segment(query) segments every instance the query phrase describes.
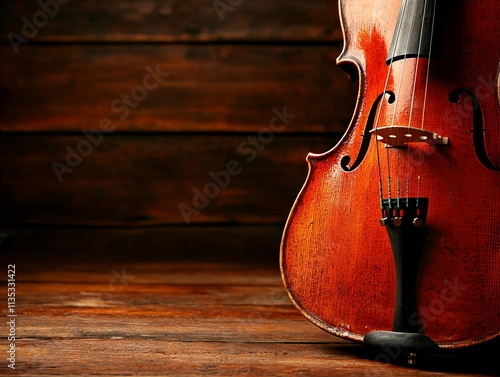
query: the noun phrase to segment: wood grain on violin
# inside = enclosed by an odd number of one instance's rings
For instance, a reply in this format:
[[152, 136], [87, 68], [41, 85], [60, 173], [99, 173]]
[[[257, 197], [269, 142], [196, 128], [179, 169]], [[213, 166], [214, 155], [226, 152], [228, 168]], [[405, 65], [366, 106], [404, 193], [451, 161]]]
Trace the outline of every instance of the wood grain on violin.
[[281, 268], [286, 287], [294, 303], [314, 323], [330, 333], [354, 341], [408, 346], [408, 350], [419, 349], [421, 339], [428, 347], [457, 348], [484, 342], [500, 334], [500, 140], [499, 65], [500, 9], [495, 1], [339, 1], [345, 44], [337, 62], [354, 78], [359, 78], [359, 95], [352, 122], [341, 141], [327, 153], [308, 155], [309, 174], [290, 214], [282, 239]]

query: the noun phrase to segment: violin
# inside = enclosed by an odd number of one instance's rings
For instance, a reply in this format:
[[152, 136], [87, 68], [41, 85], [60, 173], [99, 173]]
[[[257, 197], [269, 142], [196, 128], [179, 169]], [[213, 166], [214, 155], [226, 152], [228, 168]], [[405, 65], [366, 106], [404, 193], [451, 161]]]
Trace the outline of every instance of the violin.
[[351, 122], [339, 143], [327, 152], [307, 154], [308, 176], [290, 212], [283, 234], [280, 252], [280, 268], [285, 287], [293, 303], [313, 324], [336, 336], [403, 355], [413, 364], [417, 353], [463, 348], [489, 341], [500, 336], [500, 8], [496, 0], [339, 0], [339, 9], [345, 47], [336, 61], [359, 86], [358, 98]]

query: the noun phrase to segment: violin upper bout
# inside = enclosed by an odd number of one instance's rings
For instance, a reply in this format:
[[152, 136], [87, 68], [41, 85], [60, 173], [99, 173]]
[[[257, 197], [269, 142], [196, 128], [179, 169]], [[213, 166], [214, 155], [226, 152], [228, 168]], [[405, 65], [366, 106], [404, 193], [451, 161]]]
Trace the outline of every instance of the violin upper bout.
[[339, 1], [339, 16], [341, 29], [343, 37], [343, 46], [342, 51], [336, 60], [336, 64], [346, 72], [351, 82], [354, 82], [358, 80], [360, 76], [360, 70], [363, 64], [352, 54], [350, 46], [352, 33], [348, 31], [349, 17], [352, 12], [349, 7], [350, 6], [348, 1]]

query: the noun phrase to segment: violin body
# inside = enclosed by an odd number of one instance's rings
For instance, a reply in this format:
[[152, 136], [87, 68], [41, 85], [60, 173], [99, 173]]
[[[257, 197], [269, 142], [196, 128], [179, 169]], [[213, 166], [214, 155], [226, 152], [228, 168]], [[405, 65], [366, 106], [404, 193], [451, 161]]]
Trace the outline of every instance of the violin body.
[[[283, 234], [280, 256], [280, 267], [285, 286], [294, 304], [313, 323], [331, 334], [354, 341], [368, 343], [367, 334], [381, 332], [420, 334], [440, 348], [459, 348], [485, 342], [500, 335], [500, 10], [497, 0], [450, 0], [434, 2], [440, 11], [432, 14], [433, 24], [416, 32], [405, 33], [411, 14], [404, 15], [403, 5], [409, 9], [412, 2], [403, 0], [341, 0], [339, 6], [345, 46], [337, 61], [353, 79], [359, 79], [359, 94], [352, 121], [339, 143], [326, 153], [307, 155], [309, 173], [292, 209]], [[421, 40], [431, 29], [432, 41], [412, 55], [411, 51], [403, 57], [392, 51], [398, 33], [400, 50], [409, 45], [405, 35]]]

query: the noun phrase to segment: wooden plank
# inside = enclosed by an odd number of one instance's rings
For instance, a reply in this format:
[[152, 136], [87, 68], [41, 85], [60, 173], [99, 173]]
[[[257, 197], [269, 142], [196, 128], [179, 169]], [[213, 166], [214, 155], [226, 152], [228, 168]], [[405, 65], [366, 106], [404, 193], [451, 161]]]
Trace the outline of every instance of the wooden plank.
[[334, 61], [340, 50], [338, 46], [278, 45], [166, 45], [135, 44], [131, 45], [59, 45], [27, 46], [23, 53], [15, 54], [6, 46], [0, 47], [2, 58], [0, 74], [0, 131], [65, 131], [80, 132], [84, 130], [98, 129], [103, 119], [111, 119], [113, 132], [201, 132], [256, 132], [267, 126], [275, 116], [273, 109], [281, 113], [286, 105], [288, 113], [298, 115], [281, 132], [343, 132], [349, 123], [354, 108], [357, 86], [350, 83], [342, 70], [336, 67]]
[[[219, 261], [277, 266], [279, 246], [284, 225], [272, 226], [216, 226], [175, 226], [132, 228], [75, 228], [61, 227], [19, 228], [0, 228], [0, 232], [11, 236], [9, 259], [24, 265], [35, 264], [49, 270], [58, 268], [75, 270], [76, 266], [94, 264], [105, 266], [105, 271], [109, 274], [112, 269], [120, 270], [133, 264], [136, 269], [138, 262], [149, 263], [160, 261], [190, 261], [190, 266], [201, 261]], [[81, 281], [81, 274], [74, 273], [70, 281]], [[182, 274], [180, 269], [174, 279], [181, 280]], [[149, 274], [160, 274], [155, 270], [150, 270]], [[3, 241], [0, 245], [3, 250], [6, 246]], [[105, 253], [95, 252], [97, 250], [105, 250]], [[203, 279], [209, 279], [206, 275]]]
[[163, 340], [131, 340], [111, 337], [107, 340], [85, 339], [50, 339], [19, 340], [20, 350], [19, 372], [34, 376], [59, 374], [74, 375], [124, 376], [128, 375], [167, 376], [198, 376], [202, 375], [223, 376], [295, 376], [299, 375], [312, 376], [338, 376], [342, 377], [347, 375], [385, 377], [433, 376], [456, 377], [473, 374], [480, 377], [498, 375], [493, 365], [484, 355], [478, 355], [472, 360], [456, 357], [441, 358], [426, 361], [422, 370], [409, 368], [375, 361], [375, 355], [361, 346], [341, 344], [310, 344], [264, 343], [194, 342], [189, 340], [182, 342], [171, 342]]
[[[9, 255], [2, 254], [3, 261], [10, 263], [16, 263], [18, 272], [16, 279], [24, 288], [29, 284], [55, 284], [62, 281], [69, 285], [82, 287], [88, 284], [104, 284], [107, 292], [109, 280], [115, 280], [117, 287], [119, 282], [133, 282], [135, 286], [144, 286], [153, 291], [156, 284], [161, 289], [181, 289], [185, 286], [203, 286], [208, 289], [208, 286], [220, 289], [224, 286], [241, 287], [251, 287], [264, 293], [270, 289], [275, 289], [282, 286], [278, 264], [267, 264], [259, 262], [230, 261], [220, 258], [216, 261], [188, 260], [169, 260], [169, 258], [153, 260], [144, 259], [141, 255], [136, 255], [136, 259], [123, 260], [117, 255], [108, 260], [98, 249], [95, 253], [91, 250], [87, 253], [92, 257], [77, 263], [67, 263], [71, 260], [68, 254], [61, 254], [58, 260], [47, 258], [39, 263], [33, 263], [33, 260], [20, 258], [16, 255]], [[33, 258], [37, 258], [37, 250], [31, 250], [25, 253]], [[116, 270], [123, 279], [119, 279], [113, 270]], [[56, 288], [62, 292], [66, 288]], [[31, 295], [32, 291], [27, 290], [27, 294]], [[129, 285], [123, 284], [123, 290]], [[134, 275], [129, 280], [128, 275]], [[210, 299], [209, 294], [205, 298]]]
[[[42, 338], [46, 336], [46, 326], [56, 319], [60, 328], [56, 338], [75, 339], [108, 339], [112, 337], [142, 340], [167, 340], [173, 342], [182, 342], [187, 339], [198, 342], [246, 342], [251, 335], [253, 342], [333, 342], [335, 338], [312, 325], [293, 307], [279, 279], [278, 270], [271, 271], [276, 283], [271, 285], [253, 284], [249, 286], [228, 284], [219, 271], [217, 284], [208, 283], [192, 284], [188, 282], [156, 282], [145, 284], [135, 284], [140, 277], [133, 267], [125, 275], [128, 279], [125, 286], [110, 273], [107, 277], [107, 282], [98, 284], [92, 283], [92, 276], [87, 276], [87, 283], [73, 284], [63, 284], [58, 280], [52, 283], [19, 283], [17, 291], [20, 300], [16, 310], [24, 320], [17, 333], [20, 338]], [[50, 278], [54, 280], [61, 276], [65, 280], [67, 272], [59, 273], [51, 271]], [[22, 264], [18, 271], [19, 276], [24, 273]], [[91, 324], [99, 322], [99, 328], [94, 328]], [[108, 284], [111, 278], [113, 285]], [[251, 322], [252, 328], [247, 327]]]
[[[16, 266], [17, 289], [16, 370], [18, 374], [34, 376], [55, 375], [143, 375], [156, 376], [167, 375], [190, 376], [208, 374], [216, 376], [241, 375], [290, 376], [300, 375], [329, 376], [361, 375], [382, 376], [462, 376], [472, 373], [478, 376], [499, 375], [496, 366], [491, 360], [499, 349], [487, 348], [480, 351], [420, 358], [421, 368], [408, 368], [387, 363], [380, 352], [335, 338], [312, 325], [293, 307], [284, 290], [278, 272], [272, 268], [256, 268], [245, 264], [203, 263], [159, 263], [134, 265], [126, 275], [136, 274], [121, 290], [109, 290], [109, 279], [118, 279], [98, 263], [59, 268], [53, 269], [47, 269], [33, 264]], [[4, 362], [0, 370], [8, 369]]]
[[287, 217], [292, 204], [306, 177], [307, 167], [304, 158], [309, 151], [323, 152], [335, 145], [337, 138], [289, 136], [268, 133], [262, 139], [257, 135], [194, 136], [190, 135], [158, 135], [154, 136], [104, 135], [100, 144], [95, 147], [82, 136], [4, 135], [0, 140], [1, 183], [0, 188], [0, 217], [4, 224], [57, 224], [122, 226], [199, 223], [282, 224]]
[[[339, 40], [341, 35], [336, 2], [323, 0], [313, 2], [277, 0], [269, 3], [264, 0], [248, 1], [230, 1], [226, 0], [198, 2], [192, 1], [148, 1], [144, 0], [129, 2], [114, 0], [103, 2], [91, 0], [85, 2], [60, 0], [59, 7], [54, 0], [45, 0], [41, 2], [50, 6], [41, 7], [40, 2], [18, 1], [3, 1], [0, 5], [0, 33], [5, 36], [12, 31], [32, 42], [45, 41], [160, 41], [164, 42], [179, 41], [248, 40], [269, 41], [287, 41], [291, 40], [310, 41]], [[21, 44], [20, 51], [25, 47]]]

